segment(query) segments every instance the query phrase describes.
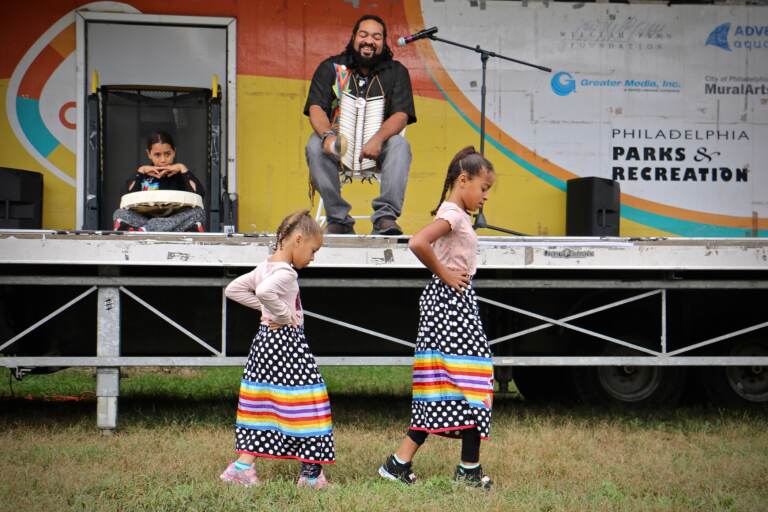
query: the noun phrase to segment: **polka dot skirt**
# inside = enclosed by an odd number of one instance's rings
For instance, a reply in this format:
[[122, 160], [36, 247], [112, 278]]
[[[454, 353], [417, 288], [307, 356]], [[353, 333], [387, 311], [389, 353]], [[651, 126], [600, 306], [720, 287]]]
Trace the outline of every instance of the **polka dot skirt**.
[[330, 413], [330, 407], [324, 382], [304, 336], [302, 328], [285, 327], [272, 331], [262, 324], [252, 344], [242, 378], [235, 436], [235, 450], [239, 453], [247, 453], [258, 456], [277, 458], [291, 458], [314, 463], [330, 463], [336, 460]]
[[[459, 437], [462, 430], [475, 427], [479, 430], [482, 439], [488, 439], [490, 432], [492, 388], [492, 356], [482, 324], [474, 290], [470, 287], [461, 294], [455, 291], [439, 279], [434, 276], [420, 297], [420, 317], [416, 348], [417, 361], [422, 354], [429, 354], [432, 360], [456, 361], [464, 358], [477, 361], [487, 368], [489, 378], [485, 381], [490, 391], [488, 399], [477, 407], [461, 396], [461, 390], [454, 388], [454, 394], [449, 393], [445, 396], [425, 397], [424, 391], [417, 390], [418, 373], [416, 364], [414, 368], [414, 398], [411, 411], [411, 428], [439, 434], [449, 437]], [[453, 382], [458, 382], [461, 376], [451, 375], [447, 378]], [[451, 372], [443, 368], [442, 372]]]

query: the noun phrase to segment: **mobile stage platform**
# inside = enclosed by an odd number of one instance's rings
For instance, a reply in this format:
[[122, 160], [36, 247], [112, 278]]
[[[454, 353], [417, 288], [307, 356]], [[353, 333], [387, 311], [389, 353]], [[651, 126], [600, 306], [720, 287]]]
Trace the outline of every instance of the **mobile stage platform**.
[[[582, 399], [628, 403], [673, 402], [692, 375], [691, 368], [713, 397], [768, 403], [768, 346], [765, 329], [768, 325], [768, 241], [761, 239], [648, 239], [569, 237], [479, 237], [478, 272], [474, 280], [501, 387], [513, 377], [525, 397], [573, 388]], [[97, 379], [97, 425], [106, 432], [116, 427], [121, 366], [243, 366], [259, 315], [224, 298], [223, 289], [233, 277], [248, 271], [268, 256], [273, 235], [82, 232], [0, 230], [0, 364], [22, 375], [32, 367], [96, 367]], [[299, 272], [308, 338], [320, 365], [410, 365], [417, 327], [419, 294], [430, 275], [407, 248], [408, 237], [327, 236], [312, 266]]]

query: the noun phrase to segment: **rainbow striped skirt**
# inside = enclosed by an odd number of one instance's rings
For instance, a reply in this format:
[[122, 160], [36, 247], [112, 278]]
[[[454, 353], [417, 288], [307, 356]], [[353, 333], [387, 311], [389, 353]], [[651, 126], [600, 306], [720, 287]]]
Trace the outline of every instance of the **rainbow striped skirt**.
[[474, 291], [471, 286], [463, 293], [458, 293], [434, 276], [420, 297], [420, 317], [413, 371], [413, 393], [411, 423], [410, 428], [457, 438], [461, 430], [477, 427], [483, 440], [489, 438], [493, 392], [493, 369], [491, 353], [482, 325]]
[[264, 457], [279, 458], [291, 458], [313, 463], [332, 463], [335, 459], [330, 403], [325, 385], [314, 358], [306, 342], [302, 328], [285, 327], [273, 331], [262, 325], [253, 342], [241, 382], [236, 423], [236, 451]]

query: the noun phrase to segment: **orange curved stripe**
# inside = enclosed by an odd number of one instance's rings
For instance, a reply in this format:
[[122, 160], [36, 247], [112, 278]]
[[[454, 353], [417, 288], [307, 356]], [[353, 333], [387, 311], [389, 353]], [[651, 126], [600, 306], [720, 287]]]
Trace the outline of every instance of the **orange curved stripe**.
[[49, 45], [38, 54], [23, 77], [19, 86], [17, 94], [22, 97], [32, 99], [39, 99], [43, 89], [47, 81], [63, 60], [62, 56]]
[[65, 59], [76, 49], [76, 30], [75, 23], [73, 23], [63, 30], [53, 39], [49, 45], [52, 48], [56, 51]]

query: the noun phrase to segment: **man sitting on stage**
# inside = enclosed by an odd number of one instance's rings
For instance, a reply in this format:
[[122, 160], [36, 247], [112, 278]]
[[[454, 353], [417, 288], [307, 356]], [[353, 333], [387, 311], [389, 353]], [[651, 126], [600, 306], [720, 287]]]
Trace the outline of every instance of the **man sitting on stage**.
[[306, 155], [313, 185], [322, 197], [328, 221], [327, 232], [331, 234], [354, 234], [354, 220], [349, 214], [351, 205], [342, 198], [339, 176], [340, 167], [338, 149], [334, 148], [338, 132], [333, 128], [338, 124], [339, 104], [343, 91], [353, 95], [359, 103], [368, 98], [385, 97], [382, 127], [361, 146], [360, 157], [376, 161], [381, 180], [380, 195], [372, 201], [373, 234], [390, 235], [402, 235], [402, 230], [396, 222], [401, 213], [411, 160], [410, 145], [400, 133], [407, 125], [416, 121], [409, 71], [399, 62], [393, 59], [393, 54], [386, 41], [387, 33], [384, 21], [376, 15], [364, 15], [357, 22], [344, 52], [323, 61], [314, 73], [304, 111], [314, 131], [306, 147]]

